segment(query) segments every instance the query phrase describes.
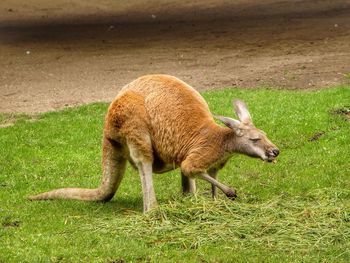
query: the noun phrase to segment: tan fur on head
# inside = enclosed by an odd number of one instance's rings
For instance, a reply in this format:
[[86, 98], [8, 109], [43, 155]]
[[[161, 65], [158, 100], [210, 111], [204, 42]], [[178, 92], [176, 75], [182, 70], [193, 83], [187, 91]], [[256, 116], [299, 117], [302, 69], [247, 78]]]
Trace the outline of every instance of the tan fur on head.
[[216, 180], [217, 171], [223, 167], [231, 155], [236, 152], [245, 154], [265, 160], [273, 161], [278, 154], [278, 148], [269, 141], [264, 132], [254, 127], [248, 110], [244, 102], [238, 100], [234, 100], [234, 107], [239, 120], [235, 120], [231, 118], [220, 116], [216, 117], [228, 127], [217, 125], [214, 120], [207, 104], [197, 91], [182, 81], [174, 77], [166, 75], [149, 75], [138, 78], [124, 87], [111, 104], [106, 115], [103, 138], [103, 173], [101, 187], [94, 189], [64, 188], [30, 197], [31, 200], [66, 198], [64, 199], [93, 200], [110, 200], [118, 188], [124, 173], [126, 162], [129, 161], [139, 172], [142, 184], [144, 203], [144, 211], [148, 211], [156, 205], [156, 200], [151, 173], [162, 173], [177, 167], [181, 168], [184, 193], [194, 193], [196, 188], [193, 178], [198, 178], [208, 181], [213, 185], [213, 196], [216, 197], [216, 187], [220, 188], [228, 197], [234, 198], [236, 194], [234, 190], [224, 185]]

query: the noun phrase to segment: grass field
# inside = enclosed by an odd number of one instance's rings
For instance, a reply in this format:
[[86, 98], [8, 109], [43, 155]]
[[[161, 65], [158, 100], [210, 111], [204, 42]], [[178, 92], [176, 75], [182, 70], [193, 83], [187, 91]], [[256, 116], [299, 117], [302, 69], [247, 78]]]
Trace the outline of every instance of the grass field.
[[238, 197], [235, 201], [229, 201], [222, 193], [216, 201], [211, 200], [209, 193], [210, 187], [206, 182], [198, 181], [198, 195], [191, 197], [183, 197], [180, 191], [180, 180], [179, 171], [155, 176], [155, 185], [159, 208], [143, 216], [141, 188], [137, 172], [128, 167], [127, 173], [115, 197], [109, 203], [93, 203], [61, 200], [37, 202], [30, 202], [25, 199], [27, 195], [41, 192], [54, 188], [72, 186], [85, 187], [96, 187], [99, 183], [101, 171], [100, 162], [100, 147], [104, 115], [108, 105], [100, 103], [34, 116], [0, 115], [0, 121], [4, 127], [0, 129], [0, 262], [235, 262], [350, 262], [350, 124], [347, 113], [350, 108], [350, 86], [345, 86], [319, 91], [244, 90], [230, 89], [203, 94], [213, 113], [232, 116], [231, 97], [246, 100], [256, 126], [266, 131], [270, 139], [279, 146], [281, 153], [276, 164], [270, 164], [243, 156], [234, 156], [219, 175], [219, 180], [237, 189]]

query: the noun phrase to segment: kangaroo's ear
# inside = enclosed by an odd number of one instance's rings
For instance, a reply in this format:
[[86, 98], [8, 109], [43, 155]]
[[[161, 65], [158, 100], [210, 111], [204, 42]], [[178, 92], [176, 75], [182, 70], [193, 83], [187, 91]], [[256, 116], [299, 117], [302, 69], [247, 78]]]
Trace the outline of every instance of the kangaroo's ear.
[[223, 123], [229, 128], [233, 129], [235, 132], [237, 136], [242, 136], [243, 134], [241, 129], [240, 128], [241, 122], [237, 120], [228, 117], [220, 116], [213, 116], [217, 119]]
[[234, 102], [233, 103], [234, 109], [237, 115], [241, 122], [248, 124], [252, 123], [251, 117], [247, 107], [245, 103], [243, 101], [236, 99], [232, 101]]

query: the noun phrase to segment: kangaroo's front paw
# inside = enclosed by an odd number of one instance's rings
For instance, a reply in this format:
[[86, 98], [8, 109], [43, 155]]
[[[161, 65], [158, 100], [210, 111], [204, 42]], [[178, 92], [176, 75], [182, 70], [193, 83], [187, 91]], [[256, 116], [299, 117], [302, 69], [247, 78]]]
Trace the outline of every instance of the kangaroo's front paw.
[[226, 195], [229, 199], [234, 200], [235, 200], [236, 196], [237, 198], [236, 190], [234, 189], [229, 189], [226, 193]]

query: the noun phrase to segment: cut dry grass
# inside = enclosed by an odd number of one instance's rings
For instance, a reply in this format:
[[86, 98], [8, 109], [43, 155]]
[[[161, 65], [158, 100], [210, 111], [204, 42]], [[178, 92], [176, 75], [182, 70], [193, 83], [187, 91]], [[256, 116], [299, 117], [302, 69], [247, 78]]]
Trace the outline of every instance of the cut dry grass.
[[[111, 234], [117, 236], [120, 232], [132, 239], [145, 239], [146, 243], [161, 246], [172, 246], [178, 249], [197, 249], [202, 246], [209, 245], [213, 243], [236, 243], [248, 249], [258, 246], [264, 246], [269, 250], [282, 253], [306, 254], [310, 248], [316, 248], [319, 253], [327, 251], [329, 247], [335, 244], [348, 244], [350, 240], [350, 231], [349, 224], [350, 220], [349, 207], [338, 201], [349, 197], [350, 191], [336, 192], [331, 189], [319, 189], [303, 197], [298, 196], [294, 197], [281, 195], [264, 202], [249, 202], [249, 198], [242, 198], [240, 202], [233, 203], [226, 199], [211, 201], [202, 197], [173, 200], [145, 215], [134, 215], [132, 220], [124, 221], [111, 218], [104, 220], [100, 218], [82, 227], [82, 231]], [[334, 195], [325, 195], [325, 192], [334, 192]], [[349, 251], [343, 250], [338, 256]]]

